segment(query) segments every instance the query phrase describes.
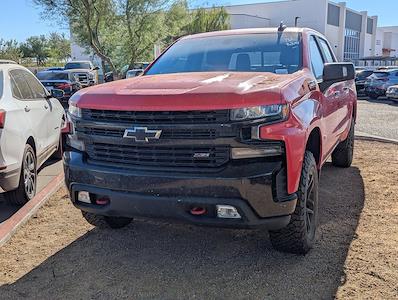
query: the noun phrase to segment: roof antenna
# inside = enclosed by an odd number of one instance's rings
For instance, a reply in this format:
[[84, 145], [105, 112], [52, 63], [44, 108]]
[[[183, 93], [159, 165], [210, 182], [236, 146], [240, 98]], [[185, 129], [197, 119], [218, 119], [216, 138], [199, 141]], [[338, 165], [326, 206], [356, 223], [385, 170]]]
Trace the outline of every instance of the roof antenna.
[[288, 26], [284, 25], [284, 21], [281, 21], [280, 26], [279, 24], [278, 30], [279, 32], [283, 32], [287, 27]]

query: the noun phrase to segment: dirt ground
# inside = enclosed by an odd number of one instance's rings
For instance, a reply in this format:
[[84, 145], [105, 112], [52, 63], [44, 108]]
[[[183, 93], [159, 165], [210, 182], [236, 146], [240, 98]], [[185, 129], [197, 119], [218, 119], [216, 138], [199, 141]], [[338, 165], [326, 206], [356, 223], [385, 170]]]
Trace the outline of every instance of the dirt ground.
[[205, 228], [154, 221], [138, 220], [126, 228], [117, 231], [96, 229], [86, 223], [79, 212], [70, 203], [65, 190], [61, 189], [0, 251], [0, 299], [32, 298], [41, 299], [104, 299], [117, 298], [140, 299], [332, 299], [398, 299], [398, 146], [369, 142], [357, 142], [354, 165], [348, 169], [336, 169], [328, 163], [322, 171], [320, 197], [320, 225], [316, 247], [305, 257], [276, 252], [272, 249], [266, 232]]

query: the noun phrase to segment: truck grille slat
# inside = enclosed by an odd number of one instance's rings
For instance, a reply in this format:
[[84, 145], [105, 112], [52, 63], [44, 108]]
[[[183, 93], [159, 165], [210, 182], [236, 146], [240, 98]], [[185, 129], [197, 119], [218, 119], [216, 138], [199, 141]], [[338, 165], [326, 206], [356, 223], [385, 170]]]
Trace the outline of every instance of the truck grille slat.
[[[217, 133], [215, 129], [164, 129], [161, 135], [161, 139], [214, 139], [218, 137]], [[124, 134], [124, 129], [93, 128], [76, 125], [76, 131], [83, 134], [95, 136], [115, 137], [122, 138]]]
[[229, 121], [229, 110], [199, 111], [156, 111], [152, 112], [142, 111], [121, 111], [101, 110], [83, 109], [82, 114], [84, 119], [87, 120], [103, 122], [113, 122], [134, 124], [138, 124], [142, 123], [147, 124], [194, 124], [223, 123]]
[[156, 147], [150, 146], [126, 145], [119, 145], [103, 143], [93, 143], [88, 145], [86, 150], [90, 160], [94, 161], [121, 164], [132, 166], [137, 165], [167, 167], [179, 167], [210, 168], [218, 167], [228, 162], [229, 158], [229, 146], [212, 146], [206, 147], [202, 146], [198, 147], [182, 146], [178, 147], [170, 146], [172, 147], [160, 146]]

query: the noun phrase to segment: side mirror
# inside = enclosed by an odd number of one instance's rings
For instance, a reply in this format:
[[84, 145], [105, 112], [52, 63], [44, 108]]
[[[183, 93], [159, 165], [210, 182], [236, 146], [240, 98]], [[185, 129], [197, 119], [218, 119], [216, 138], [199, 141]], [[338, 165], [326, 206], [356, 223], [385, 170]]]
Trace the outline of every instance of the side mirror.
[[99, 67], [97, 66], [95, 67], [91, 70], [95, 71], [99, 70]]
[[355, 80], [355, 69], [353, 64], [351, 63], [328, 63], [324, 65], [323, 76], [323, 81], [320, 85], [321, 91], [324, 91], [323, 92], [327, 89], [332, 85], [336, 83], [351, 80]]
[[51, 95], [54, 99], [55, 98], [59, 99], [64, 97], [64, 91], [59, 89], [52, 89], [51, 91]]

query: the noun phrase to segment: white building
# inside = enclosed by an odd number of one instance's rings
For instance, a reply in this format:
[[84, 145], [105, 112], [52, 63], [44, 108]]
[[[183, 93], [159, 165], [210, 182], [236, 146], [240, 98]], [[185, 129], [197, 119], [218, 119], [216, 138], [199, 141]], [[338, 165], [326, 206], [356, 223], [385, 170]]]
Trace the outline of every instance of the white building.
[[366, 11], [357, 12], [347, 7], [344, 2], [336, 3], [325, 0], [285, 0], [287, 1], [226, 6], [226, 10], [230, 14], [231, 28], [236, 29], [240, 28], [261, 27], [277, 27], [282, 20], [287, 26], [294, 26], [307, 27], [315, 29], [325, 35], [329, 40], [339, 60], [345, 60], [352, 61], [364, 57], [376, 55], [376, 46], [377, 16], [369, 16]]

